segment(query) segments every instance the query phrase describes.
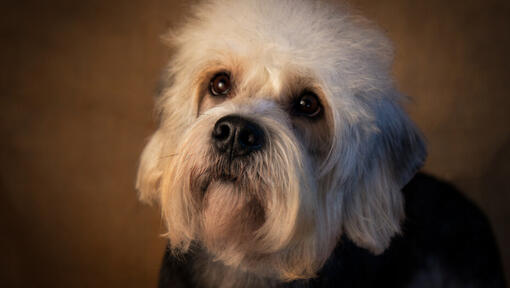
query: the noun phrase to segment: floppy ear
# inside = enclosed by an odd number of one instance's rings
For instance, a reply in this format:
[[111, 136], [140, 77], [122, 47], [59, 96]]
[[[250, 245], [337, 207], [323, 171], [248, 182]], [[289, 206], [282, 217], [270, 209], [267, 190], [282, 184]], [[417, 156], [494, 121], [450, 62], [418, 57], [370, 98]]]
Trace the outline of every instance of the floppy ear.
[[344, 228], [348, 237], [361, 247], [366, 248], [376, 254], [382, 253], [389, 245], [392, 237], [400, 231], [400, 223], [404, 216], [404, 201], [401, 189], [414, 175], [423, 164], [426, 157], [426, 149], [425, 144], [420, 133], [401, 108], [399, 104], [390, 99], [379, 100], [372, 108], [375, 115], [375, 121], [376, 129], [368, 139], [361, 166], [358, 170], [358, 177], [352, 189], [344, 199]]
[[150, 139], [143, 151], [141, 157], [137, 175], [136, 184], [139, 200], [151, 205], [159, 202], [159, 185], [162, 172], [159, 166], [163, 144], [161, 137], [161, 133], [157, 131]]

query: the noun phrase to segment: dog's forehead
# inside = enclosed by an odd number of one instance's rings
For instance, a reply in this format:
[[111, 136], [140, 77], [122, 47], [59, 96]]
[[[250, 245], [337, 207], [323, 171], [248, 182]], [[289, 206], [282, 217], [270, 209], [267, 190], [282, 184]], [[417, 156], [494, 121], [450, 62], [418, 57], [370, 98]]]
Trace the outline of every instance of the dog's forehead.
[[[196, 39], [192, 42], [205, 44], [200, 48], [211, 51], [203, 55], [218, 55], [218, 52], [229, 53], [250, 58], [271, 67], [282, 67], [289, 63], [298, 63], [308, 66], [316, 64], [322, 67], [332, 61], [331, 57], [323, 57], [326, 46], [335, 41], [334, 31], [328, 31], [326, 23], [322, 24], [325, 11], [317, 8], [312, 2], [302, 1], [304, 5], [297, 5], [296, 1], [267, 1], [255, 0], [239, 1], [215, 0], [198, 7], [199, 27], [192, 28], [196, 33]], [[329, 60], [322, 63], [321, 60]]]

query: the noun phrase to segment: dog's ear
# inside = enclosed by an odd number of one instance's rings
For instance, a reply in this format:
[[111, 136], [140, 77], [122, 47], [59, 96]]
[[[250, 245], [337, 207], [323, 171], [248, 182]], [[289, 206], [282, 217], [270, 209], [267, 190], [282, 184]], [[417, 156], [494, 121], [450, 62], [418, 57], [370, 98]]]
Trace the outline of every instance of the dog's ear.
[[375, 117], [375, 128], [368, 138], [368, 145], [360, 157], [364, 159], [358, 171], [357, 179], [345, 199], [344, 220], [344, 229], [349, 238], [358, 245], [378, 254], [383, 252], [389, 245], [392, 237], [400, 231], [400, 224], [404, 217], [404, 200], [401, 189], [414, 175], [423, 164], [426, 157], [426, 147], [421, 134], [408, 117], [397, 102], [390, 99], [379, 100], [372, 107]]
[[161, 138], [160, 132], [156, 132], [150, 139], [143, 151], [140, 160], [136, 181], [136, 188], [138, 192], [138, 196], [140, 201], [150, 204], [155, 204], [159, 202], [159, 185], [162, 172], [159, 166], [160, 165], [161, 153], [163, 146], [163, 142]]

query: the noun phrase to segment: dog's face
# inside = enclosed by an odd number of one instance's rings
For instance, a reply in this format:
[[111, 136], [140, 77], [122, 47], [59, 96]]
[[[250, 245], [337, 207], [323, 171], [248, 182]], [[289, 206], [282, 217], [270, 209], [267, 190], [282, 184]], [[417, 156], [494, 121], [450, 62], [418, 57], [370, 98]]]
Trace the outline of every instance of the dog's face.
[[403, 200], [400, 190], [422, 164], [426, 153], [421, 137], [400, 107], [400, 97], [390, 80], [391, 48], [387, 40], [363, 18], [352, 14], [345, 8], [312, 1], [219, 0], [203, 3], [195, 9], [193, 18], [180, 30], [168, 38], [176, 52], [168, 68], [165, 86], [157, 103], [160, 125], [143, 152], [136, 185], [143, 201], [160, 203], [168, 231], [167, 235], [174, 251], [186, 251], [192, 245], [199, 245], [227, 265], [286, 280], [310, 277], [322, 266], [344, 233], [358, 245], [376, 253], [382, 252], [399, 229], [403, 214]]

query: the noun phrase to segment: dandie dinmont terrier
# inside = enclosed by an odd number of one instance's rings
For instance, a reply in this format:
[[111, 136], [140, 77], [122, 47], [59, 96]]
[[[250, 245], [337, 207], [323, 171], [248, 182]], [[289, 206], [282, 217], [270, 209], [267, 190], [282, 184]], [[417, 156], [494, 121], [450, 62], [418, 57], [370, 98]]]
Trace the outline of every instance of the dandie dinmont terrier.
[[296, 0], [213, 0], [200, 3], [193, 11], [193, 15], [181, 29], [167, 36], [176, 53], [168, 66], [163, 88], [156, 104], [159, 126], [142, 153], [136, 186], [142, 201], [156, 203], [161, 207], [169, 242], [160, 276], [160, 287], [486, 287], [500, 287], [504, 285], [497, 251], [489, 224], [479, 210], [463, 198], [450, 186], [423, 175], [414, 175], [426, 159], [426, 149], [422, 136], [401, 107], [402, 97], [396, 89], [391, 77], [392, 49], [386, 37], [369, 22], [346, 7], [314, 1]]

